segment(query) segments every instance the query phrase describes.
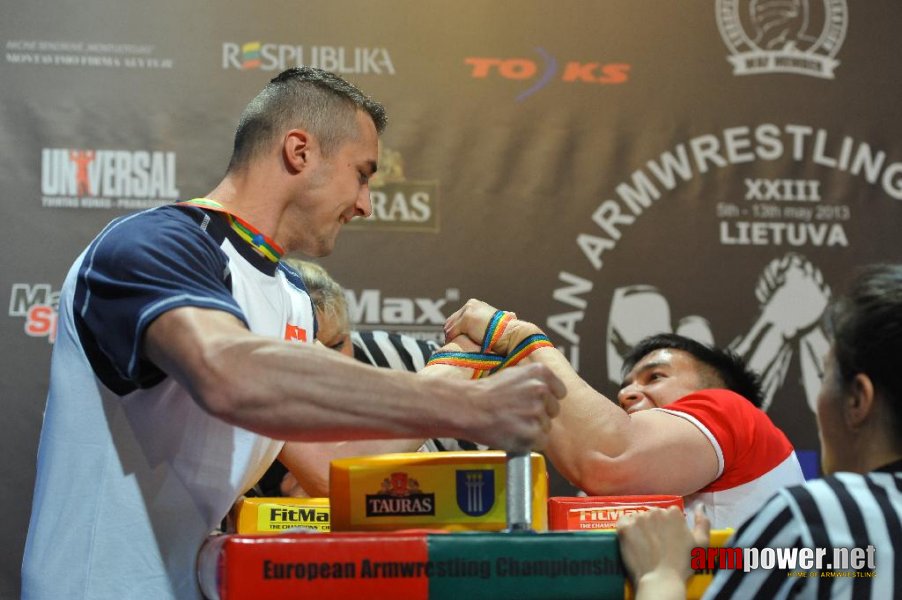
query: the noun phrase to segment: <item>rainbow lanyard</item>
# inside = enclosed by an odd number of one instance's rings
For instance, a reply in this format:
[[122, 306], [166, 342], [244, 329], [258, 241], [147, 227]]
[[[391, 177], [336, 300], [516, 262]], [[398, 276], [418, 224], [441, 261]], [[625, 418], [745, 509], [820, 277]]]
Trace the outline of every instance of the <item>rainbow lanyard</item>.
[[239, 217], [231, 213], [219, 202], [205, 198], [196, 198], [179, 203], [221, 213], [226, 216], [231, 227], [239, 237], [256, 249], [259, 253], [274, 263], [278, 263], [284, 253], [283, 249], [270, 238]]

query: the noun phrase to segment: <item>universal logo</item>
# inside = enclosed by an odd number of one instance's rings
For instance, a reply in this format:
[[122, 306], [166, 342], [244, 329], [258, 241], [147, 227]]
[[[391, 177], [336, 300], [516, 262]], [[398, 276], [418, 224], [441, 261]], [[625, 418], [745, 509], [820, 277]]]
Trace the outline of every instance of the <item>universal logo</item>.
[[435, 516], [435, 493], [425, 493], [420, 490], [418, 481], [404, 472], [395, 472], [383, 480], [379, 493], [372, 495], [366, 495], [366, 516]]
[[438, 208], [438, 181], [408, 181], [404, 172], [404, 160], [400, 152], [384, 147], [380, 143], [378, 161], [379, 169], [370, 181], [371, 192], [372, 214], [369, 218], [358, 218], [351, 221], [345, 228], [361, 230], [386, 230], [413, 231], [437, 233], [439, 229]]
[[179, 191], [176, 185], [176, 152], [55, 148], [43, 148], [41, 154], [41, 205], [46, 208], [88, 208], [136, 210], [150, 208], [172, 203], [179, 198]]
[[731, 53], [727, 60], [734, 66], [734, 75], [748, 75], [770, 73], [790, 73], [832, 79], [839, 62], [835, 58], [845, 38], [848, 20], [847, 0], [790, 0], [779, 2], [760, 0], [716, 0], [716, 18], [721, 35]]

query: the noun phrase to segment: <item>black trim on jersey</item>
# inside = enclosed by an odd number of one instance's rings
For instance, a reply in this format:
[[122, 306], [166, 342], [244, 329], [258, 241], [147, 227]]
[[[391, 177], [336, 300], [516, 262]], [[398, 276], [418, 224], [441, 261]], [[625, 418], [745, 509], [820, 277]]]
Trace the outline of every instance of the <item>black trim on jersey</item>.
[[[113, 220], [92, 242], [77, 267], [72, 309], [72, 316], [80, 344], [96, 376], [108, 389], [121, 396], [142, 388], [153, 387], [165, 379], [167, 375], [143, 355], [142, 339], [148, 325], [163, 312], [186, 305], [215, 309], [230, 313], [246, 324], [244, 315], [231, 294], [232, 283], [227, 258], [220, 246], [225, 234], [215, 224], [221, 220], [212, 218], [203, 210], [169, 205]], [[192, 225], [198, 227], [197, 248], [187, 248], [186, 240], [193, 240]], [[167, 254], [167, 250], [192, 252], [181, 257], [194, 262], [178, 262], [176, 254]]]
[[81, 315], [76, 312], [73, 316], [77, 334], [84, 352], [95, 374], [103, 385], [119, 396], [124, 396], [142, 387], [151, 388], [166, 379], [166, 374], [160, 371], [149, 376], [139, 385], [122, 378], [110, 362], [104, 359], [104, 354], [96, 342], [94, 337]]
[[209, 215], [210, 218], [206, 230], [221, 246], [222, 241], [227, 238], [240, 255], [258, 270], [270, 276], [274, 275], [279, 265], [258, 252], [232, 228], [228, 221], [227, 215], [220, 211], [209, 210], [197, 206], [178, 203], [172, 205], [190, 214], [200, 224], [202, 220], [198, 220], [197, 213], [201, 215]]

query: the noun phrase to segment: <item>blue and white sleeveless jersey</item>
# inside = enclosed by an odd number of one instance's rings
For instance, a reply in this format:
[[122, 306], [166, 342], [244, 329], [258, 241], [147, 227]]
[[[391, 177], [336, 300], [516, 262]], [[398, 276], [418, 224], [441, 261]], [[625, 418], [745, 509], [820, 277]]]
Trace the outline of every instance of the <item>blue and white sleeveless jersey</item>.
[[237, 317], [255, 334], [311, 342], [316, 334], [313, 306], [296, 271], [262, 257], [234, 232], [222, 214], [175, 204], [131, 215], [112, 222], [86, 249], [71, 268], [61, 292], [59, 331], [52, 358], [51, 380], [40, 443], [36, 486], [22, 572], [24, 598], [199, 598], [195, 569], [196, 553], [207, 535], [218, 526], [238, 496], [255, 483], [280, 451], [283, 443], [225, 423], [203, 411], [184, 389], [143, 355], [142, 342], [150, 322], [171, 309], [188, 306], [224, 311]]

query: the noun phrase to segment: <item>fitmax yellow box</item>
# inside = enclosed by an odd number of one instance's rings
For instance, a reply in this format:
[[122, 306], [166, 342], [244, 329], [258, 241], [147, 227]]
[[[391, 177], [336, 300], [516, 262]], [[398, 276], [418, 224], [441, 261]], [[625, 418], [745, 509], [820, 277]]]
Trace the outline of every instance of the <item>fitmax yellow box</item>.
[[237, 529], [238, 534], [274, 534], [297, 528], [309, 529], [313, 531], [326, 532], [331, 531], [329, 498], [309, 498], [275, 497], [266, 498], [252, 497], [241, 500], [238, 510]]

